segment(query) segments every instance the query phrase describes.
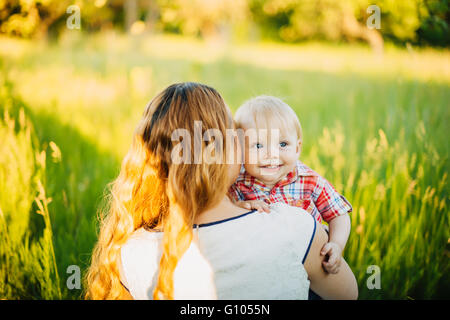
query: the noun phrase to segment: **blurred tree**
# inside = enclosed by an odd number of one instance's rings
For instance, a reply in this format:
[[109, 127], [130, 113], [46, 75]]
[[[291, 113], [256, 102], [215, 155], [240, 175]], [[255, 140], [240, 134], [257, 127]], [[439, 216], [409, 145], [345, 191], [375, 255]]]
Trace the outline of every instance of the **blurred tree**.
[[314, 39], [322, 39], [336, 41], [342, 39], [352, 40], [355, 39], [361, 39], [368, 42], [375, 49], [380, 51], [383, 45], [383, 40], [379, 31], [374, 29], [367, 28], [366, 23], [366, 9], [370, 5], [369, 1], [363, 0], [343, 0], [339, 1], [333, 0], [250, 0], [250, 7], [253, 14], [259, 25], [275, 29], [273, 30], [264, 30], [271, 35], [277, 34], [277, 37], [284, 41], [291, 42]]
[[147, 11], [146, 16], [145, 18], [148, 30], [153, 31], [155, 30], [159, 16], [159, 8], [158, 4], [156, 0], [147, 0], [146, 3]]
[[[424, 41], [430, 44], [449, 46], [449, 0], [407, 0], [403, 1], [395, 0], [303, 0], [249, 0], [250, 9], [254, 18], [263, 30], [263, 34], [289, 42], [317, 39], [321, 39], [335, 41], [343, 39], [349, 40], [358, 39], [366, 41], [376, 50], [380, 50], [383, 45], [383, 38], [402, 43], [406, 42], [419, 43]], [[380, 8], [381, 16], [381, 30], [367, 28], [366, 23], [369, 16], [367, 12], [368, 5], [376, 5]]]
[[42, 37], [47, 35], [47, 32], [50, 26], [56, 22], [60, 17], [66, 13], [66, 9], [70, 4], [71, 1], [65, 0], [9, 0], [11, 1], [1, 0], [0, 3], [0, 32], [5, 34], [18, 36], [28, 38], [34, 36]]
[[[74, 4], [80, 7], [82, 31], [86, 32], [99, 31], [110, 28], [115, 28], [132, 32], [154, 31], [171, 32], [187, 35], [208, 38], [221, 36], [227, 38], [238, 34], [241, 39], [249, 38], [253, 27], [257, 26], [259, 34], [266, 38], [290, 42], [310, 40], [343, 41], [365, 41], [378, 51], [382, 49], [384, 40], [400, 43], [409, 43], [423, 45], [449, 46], [450, 0], [232, 0], [59, 0], [0, 0], [0, 33], [22, 37], [39, 37], [51, 34], [57, 36], [64, 30], [67, 17], [66, 8]], [[370, 5], [379, 6], [381, 15], [381, 29], [369, 29], [366, 21], [371, 17], [367, 10]]]
[[426, 44], [442, 46], [448, 46], [450, 43], [450, 32], [449, 28], [450, 22], [450, 1], [448, 0], [441, 1], [437, 0], [424, 0], [423, 4], [426, 9], [426, 14], [420, 15], [421, 25], [417, 32], [419, 38], [420, 44]]
[[416, 32], [420, 25], [420, 15], [427, 15], [422, 5], [423, 1], [421, 0], [400, 1], [390, 0], [380, 0], [375, 2], [381, 8], [382, 18], [382, 30], [384, 36], [393, 40], [400, 42], [417, 42], [417, 36]]
[[138, 5], [137, 0], [125, 0], [124, 6], [125, 14], [125, 22], [126, 30], [129, 31], [131, 30], [132, 26], [137, 20], [138, 9]]
[[[97, 0], [93, 1], [81, 0], [76, 1], [66, 0], [0, 0], [0, 32], [5, 34], [27, 38], [34, 37], [40, 38], [48, 36], [49, 34], [57, 36], [66, 28], [66, 20], [69, 15], [66, 11], [70, 5], [75, 5], [80, 8], [82, 29], [87, 31], [98, 30], [112, 22], [114, 15], [119, 12], [114, 10], [114, 0], [109, 5], [106, 0]], [[122, 10], [122, 3], [119, 8]]]
[[156, 27], [159, 16], [159, 5], [157, 0], [124, 0], [125, 23], [125, 27], [127, 31], [131, 33], [142, 32], [146, 29], [151, 32], [154, 32]]
[[159, 0], [161, 15], [161, 21], [164, 30], [172, 31], [176, 30], [185, 35], [199, 35], [206, 38], [215, 37], [229, 29], [234, 24], [244, 23], [248, 17], [247, 0], [236, 0], [232, 1], [222, 0]]

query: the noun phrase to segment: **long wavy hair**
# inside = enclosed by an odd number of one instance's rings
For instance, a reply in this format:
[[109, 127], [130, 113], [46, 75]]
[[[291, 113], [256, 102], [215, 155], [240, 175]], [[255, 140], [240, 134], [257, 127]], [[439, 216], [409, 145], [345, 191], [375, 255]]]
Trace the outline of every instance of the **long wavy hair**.
[[[153, 299], [173, 299], [173, 274], [179, 260], [188, 248], [193, 238], [192, 226], [195, 219], [199, 214], [219, 203], [225, 194], [229, 185], [228, 169], [225, 162], [209, 164], [203, 160], [196, 164], [194, 152], [184, 158], [183, 163], [173, 162], [171, 155], [175, 143], [171, 138], [175, 129], [185, 129], [194, 138], [194, 121], [202, 121], [202, 136], [209, 129], [218, 129], [226, 140], [226, 130], [233, 127], [232, 116], [219, 93], [211, 87], [196, 83], [181, 83], [172, 85], [159, 94], [148, 104], [135, 132], [132, 144], [122, 163], [119, 175], [110, 186], [105, 206], [99, 215], [100, 229], [97, 243], [93, 251], [91, 264], [84, 279], [86, 291], [85, 297], [89, 299], [120, 299], [125, 296], [126, 290], [121, 283], [119, 273], [120, 253], [121, 247], [135, 230], [141, 228], [164, 231], [162, 243], [163, 250], [160, 262], [157, 284], [153, 294]], [[202, 150], [211, 150], [212, 141], [201, 139]], [[190, 139], [190, 150], [194, 150], [194, 139]], [[225, 142], [220, 150], [226, 158]]]

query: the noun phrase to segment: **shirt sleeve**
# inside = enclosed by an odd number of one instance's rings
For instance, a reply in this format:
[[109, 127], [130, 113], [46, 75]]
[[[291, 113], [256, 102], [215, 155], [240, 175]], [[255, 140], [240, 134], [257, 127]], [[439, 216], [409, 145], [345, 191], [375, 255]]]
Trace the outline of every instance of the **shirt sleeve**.
[[333, 219], [338, 216], [344, 215], [352, 211], [352, 206], [344, 196], [340, 195], [330, 183], [326, 179], [322, 178], [323, 186], [321, 193], [315, 202], [316, 206], [322, 217], [326, 222], [330, 222]]
[[156, 235], [146, 235], [140, 230], [132, 235], [128, 241], [122, 246], [120, 251], [122, 268], [121, 281], [135, 301], [136, 300], [147, 300], [153, 298], [153, 291], [156, 284], [157, 275], [161, 253], [160, 250], [159, 243], [156, 238]]
[[235, 183], [229, 188], [228, 193], [228, 194], [230, 198], [233, 202], [241, 201], [245, 201], [245, 198], [241, 191], [236, 183]]

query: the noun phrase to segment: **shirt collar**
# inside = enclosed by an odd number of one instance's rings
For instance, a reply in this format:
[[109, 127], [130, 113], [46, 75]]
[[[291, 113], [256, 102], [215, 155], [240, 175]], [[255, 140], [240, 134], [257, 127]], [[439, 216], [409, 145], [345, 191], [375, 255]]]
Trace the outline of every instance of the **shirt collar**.
[[[299, 160], [298, 160], [294, 169], [285, 176], [282, 180], [277, 183], [274, 187], [278, 187], [289, 184], [297, 180], [298, 176], [308, 176], [315, 175], [315, 172], [305, 165]], [[256, 178], [250, 175], [245, 169], [242, 164], [240, 174], [237, 180], [238, 183], [243, 183], [245, 186], [250, 187], [254, 185], [255, 183], [261, 186], [265, 186], [265, 184]]]
[[317, 175], [317, 173], [304, 164], [299, 160], [298, 160], [296, 165], [298, 176], [313, 176]]

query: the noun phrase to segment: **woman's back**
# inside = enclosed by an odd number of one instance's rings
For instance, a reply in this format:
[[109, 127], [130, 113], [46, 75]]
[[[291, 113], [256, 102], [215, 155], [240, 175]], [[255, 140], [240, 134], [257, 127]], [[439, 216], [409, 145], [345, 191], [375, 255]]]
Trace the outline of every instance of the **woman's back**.
[[[303, 264], [314, 236], [316, 224], [313, 218], [305, 211], [281, 203], [273, 205], [269, 214], [252, 212], [228, 219], [201, 225], [193, 231], [198, 236], [198, 240], [192, 242], [191, 246], [178, 263], [174, 276], [174, 299], [308, 299], [309, 281]], [[122, 248], [121, 255], [123, 271], [122, 280], [135, 299], [151, 299], [156, 283], [161, 253], [162, 232], [149, 232], [139, 228]]]

